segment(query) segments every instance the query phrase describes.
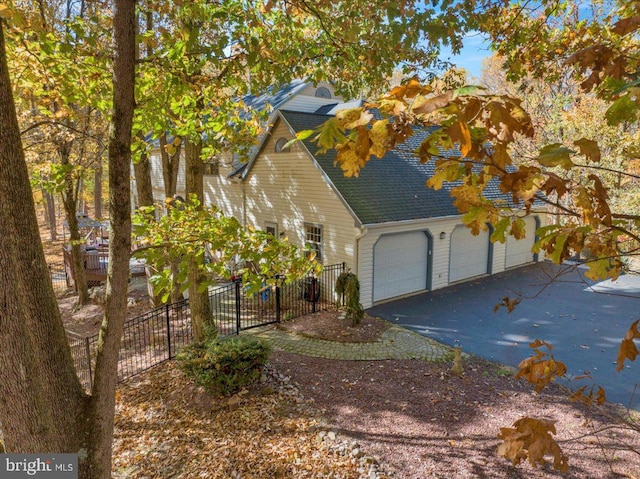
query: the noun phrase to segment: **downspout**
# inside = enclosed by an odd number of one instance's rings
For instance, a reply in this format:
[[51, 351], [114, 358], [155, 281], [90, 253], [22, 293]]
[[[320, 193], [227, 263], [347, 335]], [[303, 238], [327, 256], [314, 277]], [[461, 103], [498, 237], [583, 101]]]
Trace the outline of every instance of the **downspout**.
[[367, 235], [368, 231], [366, 227], [359, 225], [360, 232], [355, 238], [355, 243], [354, 266], [354, 270], [356, 275], [360, 278], [359, 263], [360, 240]]

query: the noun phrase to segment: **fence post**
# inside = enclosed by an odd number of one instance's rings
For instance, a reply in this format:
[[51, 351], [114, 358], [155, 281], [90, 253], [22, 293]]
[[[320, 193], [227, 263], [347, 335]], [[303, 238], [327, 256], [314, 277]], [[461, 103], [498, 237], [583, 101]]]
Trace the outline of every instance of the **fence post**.
[[241, 323], [241, 305], [240, 301], [241, 287], [241, 280], [236, 278], [235, 283], [235, 301], [236, 323], [236, 335], [240, 335]]
[[315, 297], [317, 296], [317, 288], [318, 286], [317, 279], [314, 275], [311, 280], [311, 290], [312, 312], [316, 314], [316, 304], [319, 299], [319, 298]]
[[276, 277], [275, 295], [276, 313], [276, 319], [277, 323], [281, 323], [281, 300], [280, 277], [278, 274]]
[[170, 322], [169, 303], [165, 304], [165, 313], [167, 332], [168, 355], [168, 359], [172, 359], [171, 346], [171, 335]]
[[88, 378], [89, 386], [89, 393], [93, 392], [92, 391], [92, 377], [91, 356], [90, 345], [89, 341], [89, 337], [85, 337], [84, 339], [87, 362]]

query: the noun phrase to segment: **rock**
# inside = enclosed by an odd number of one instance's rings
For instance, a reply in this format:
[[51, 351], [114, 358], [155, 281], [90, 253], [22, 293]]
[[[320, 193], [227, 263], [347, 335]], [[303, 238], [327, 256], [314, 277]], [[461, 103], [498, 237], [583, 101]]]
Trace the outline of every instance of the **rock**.
[[332, 441], [334, 441], [336, 440], [336, 436], [335, 432], [331, 431], [330, 430], [327, 434], [328, 439]]

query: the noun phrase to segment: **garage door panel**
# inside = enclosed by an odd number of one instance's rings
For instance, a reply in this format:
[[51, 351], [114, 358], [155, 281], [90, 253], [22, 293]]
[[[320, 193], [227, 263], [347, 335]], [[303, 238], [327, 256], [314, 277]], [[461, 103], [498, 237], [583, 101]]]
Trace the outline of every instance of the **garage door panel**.
[[374, 287], [373, 297], [374, 301], [378, 301], [407, 294], [426, 289], [429, 253], [429, 240], [424, 231], [385, 235], [381, 236], [374, 247]]
[[526, 225], [526, 235], [524, 239], [517, 240], [511, 236], [507, 236], [506, 247], [505, 268], [510, 268], [529, 263], [534, 261], [534, 256], [531, 250], [535, 242], [536, 221], [534, 217], [528, 217], [524, 218]]
[[456, 227], [451, 236], [450, 266], [449, 277], [449, 282], [454, 282], [488, 273], [489, 247], [489, 231], [481, 231], [479, 235], [475, 236], [471, 233], [471, 229], [462, 225]]

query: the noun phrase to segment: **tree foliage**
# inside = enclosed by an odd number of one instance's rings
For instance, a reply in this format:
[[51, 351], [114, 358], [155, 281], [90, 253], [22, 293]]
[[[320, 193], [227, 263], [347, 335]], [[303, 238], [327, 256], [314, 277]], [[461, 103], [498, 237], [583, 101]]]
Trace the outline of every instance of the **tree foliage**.
[[168, 214], [156, 221], [149, 218], [143, 209], [134, 218], [134, 232], [142, 245], [134, 253], [136, 257], [143, 258], [154, 273], [151, 279], [158, 293], [163, 294], [167, 300], [174, 279], [166, 265], [175, 260], [181, 263], [177, 280], [183, 292], [189, 285], [187, 265], [191, 259], [197, 258], [204, 280], [199, 287], [204, 290], [223, 281], [229, 281], [232, 276], [241, 278], [248, 294], [254, 294], [283, 280], [289, 282], [309, 274], [319, 274], [321, 266], [286, 239], [278, 239], [263, 231], [244, 228], [236, 218], [226, 216], [215, 206], [200, 208], [200, 203], [194, 195], [188, 201], [169, 208]]

